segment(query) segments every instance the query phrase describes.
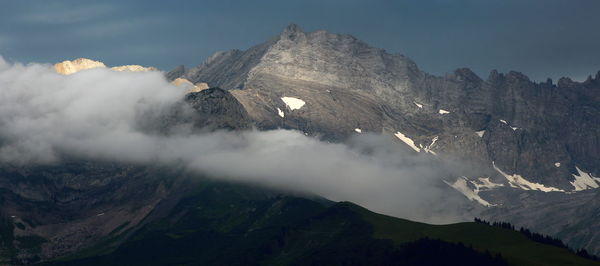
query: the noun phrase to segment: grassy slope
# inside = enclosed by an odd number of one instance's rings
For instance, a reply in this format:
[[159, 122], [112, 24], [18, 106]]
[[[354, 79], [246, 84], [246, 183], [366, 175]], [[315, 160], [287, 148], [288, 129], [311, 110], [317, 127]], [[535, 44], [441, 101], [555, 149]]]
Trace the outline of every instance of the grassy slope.
[[115, 250], [96, 247], [57, 261], [59, 265], [104, 265], [119, 262], [124, 265], [143, 264], [193, 264], [198, 261], [213, 264], [247, 264], [252, 261], [262, 264], [313, 264], [314, 260], [335, 262], [346, 260], [355, 264], [365, 257], [364, 250], [369, 248], [375, 257], [392, 258], [384, 253], [376, 255], [383, 250], [391, 250], [383, 240], [389, 241], [391, 245], [404, 245], [426, 237], [454, 243], [460, 242], [482, 252], [487, 251], [500, 254], [513, 265], [600, 265], [595, 262], [578, 257], [568, 250], [533, 242], [517, 232], [477, 223], [463, 223], [447, 225], [429, 225], [374, 213], [354, 204], [344, 202], [326, 206], [316, 201], [292, 197], [266, 197], [260, 192], [242, 186], [215, 184], [205, 184], [198, 187], [172, 209], [170, 214], [162, 220], [149, 224]]
[[361, 214], [363, 218], [374, 226], [374, 238], [391, 239], [396, 243], [402, 243], [411, 242], [424, 237], [435, 238], [450, 242], [461, 242], [467, 245], [471, 245], [476, 249], [482, 251], [488, 250], [494, 253], [501, 253], [511, 264], [522, 265], [600, 265], [600, 262], [591, 261], [577, 256], [568, 250], [532, 241], [518, 232], [473, 222], [444, 225], [432, 225], [400, 219], [375, 213], [353, 204], [347, 203], [342, 203]]

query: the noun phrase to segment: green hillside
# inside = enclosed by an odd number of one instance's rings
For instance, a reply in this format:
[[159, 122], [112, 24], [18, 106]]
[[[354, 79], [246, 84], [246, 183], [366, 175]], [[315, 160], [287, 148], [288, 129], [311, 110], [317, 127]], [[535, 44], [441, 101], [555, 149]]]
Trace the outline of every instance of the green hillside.
[[520, 265], [600, 265], [600, 262], [591, 261], [577, 256], [569, 250], [535, 242], [515, 231], [473, 222], [444, 225], [432, 225], [414, 222], [374, 213], [352, 203], [344, 203], [350, 208], [357, 212], [375, 228], [374, 237], [382, 239], [391, 239], [396, 243], [404, 243], [414, 241], [424, 237], [435, 238], [450, 242], [460, 242], [472, 246], [477, 250], [482, 251], [488, 250], [493, 253], [501, 253], [511, 264]]
[[477, 223], [464, 223], [439, 226], [413, 222], [374, 213], [351, 203], [334, 203], [323, 200], [288, 196], [239, 185], [206, 182], [184, 197], [161, 218], [149, 221], [135, 232], [116, 232], [96, 245], [80, 252], [53, 262], [47, 265], [317, 265], [527, 265], [596, 265], [600, 264], [575, 256], [571, 251], [533, 242], [517, 232]]

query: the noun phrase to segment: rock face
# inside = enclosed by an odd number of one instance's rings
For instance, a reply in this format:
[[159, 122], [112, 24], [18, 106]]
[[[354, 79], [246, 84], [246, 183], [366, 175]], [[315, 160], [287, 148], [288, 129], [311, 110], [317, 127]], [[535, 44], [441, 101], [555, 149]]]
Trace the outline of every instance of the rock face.
[[179, 123], [190, 123], [195, 130], [193, 131], [210, 131], [218, 129], [238, 130], [251, 128], [252, 122], [243, 106], [227, 91], [217, 88], [210, 88], [201, 91], [188, 93], [185, 97], [184, 104], [177, 106], [186, 108], [189, 107], [193, 110], [188, 116], [186, 110], [178, 109], [175, 113], [175, 120]]
[[[420, 70], [414, 62], [405, 56], [387, 53], [381, 49], [373, 48], [351, 36], [332, 34], [325, 31], [305, 33], [297, 25], [290, 25], [273, 39], [244, 51], [235, 50], [216, 53], [203, 63], [180, 74], [193, 82], [203, 82], [229, 90], [240, 102], [259, 128], [293, 128], [328, 140], [341, 141], [351, 135], [370, 132], [393, 135], [416, 151], [471, 163], [470, 171], [466, 172], [463, 192], [472, 200], [476, 196], [495, 206], [494, 213], [506, 213], [503, 220], [511, 220], [511, 207], [526, 209], [549, 200], [567, 202], [573, 197], [564, 193], [596, 188], [600, 182], [600, 72], [584, 82], [575, 82], [565, 77], [555, 84], [550, 80], [539, 83], [531, 81], [526, 75], [513, 71], [505, 74], [492, 71], [485, 81], [468, 69], [459, 69], [442, 77], [431, 75]], [[532, 229], [552, 234], [562, 234], [560, 227], [566, 223], [556, 219], [554, 226], [546, 227], [528, 224]], [[283, 98], [293, 98], [305, 102], [300, 108], [292, 108]], [[590, 240], [576, 243], [577, 246], [600, 246], [600, 242]], [[454, 187], [460, 187], [450, 180]]]
[[233, 50], [225, 52], [217, 52], [200, 65], [185, 72], [184, 77], [193, 83], [204, 82], [208, 83], [210, 86], [230, 89], [231, 88], [242, 88], [248, 75], [250, 70], [255, 66], [264, 55], [269, 47], [275, 40], [253, 47], [246, 51]]
[[42, 259], [55, 258], [86, 247], [112, 234], [135, 230], [166, 197], [178, 195], [172, 191], [178, 187], [180, 173], [166, 169], [95, 162], [71, 161], [56, 166], [16, 167], [3, 166], [0, 172], [0, 205], [2, 237], [0, 241], [0, 261], [2, 265], [21, 264], [30, 264]]

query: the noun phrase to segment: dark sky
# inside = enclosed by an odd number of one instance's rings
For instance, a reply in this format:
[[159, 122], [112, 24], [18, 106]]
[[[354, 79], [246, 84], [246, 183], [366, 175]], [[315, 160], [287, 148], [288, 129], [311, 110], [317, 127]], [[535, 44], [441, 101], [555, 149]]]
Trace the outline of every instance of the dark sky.
[[390, 52], [405, 54], [417, 62], [421, 69], [436, 74], [444, 74], [460, 67], [469, 67], [485, 78], [493, 68], [502, 71], [515, 70], [523, 72], [536, 80], [569, 76], [579, 80], [600, 70], [600, 0], [371, 0], [367, 1], [349, 0], [241, 0], [197, 1], [181, 0], [159, 1], [66, 1], [0, 1], [0, 54], [10, 61], [52, 63], [64, 60], [85, 57], [102, 61], [109, 65], [140, 64], [167, 70], [181, 64], [193, 67], [218, 50], [244, 49], [264, 41], [279, 33], [285, 26], [293, 22], [299, 25], [307, 32], [322, 29], [337, 33], [347, 33]]

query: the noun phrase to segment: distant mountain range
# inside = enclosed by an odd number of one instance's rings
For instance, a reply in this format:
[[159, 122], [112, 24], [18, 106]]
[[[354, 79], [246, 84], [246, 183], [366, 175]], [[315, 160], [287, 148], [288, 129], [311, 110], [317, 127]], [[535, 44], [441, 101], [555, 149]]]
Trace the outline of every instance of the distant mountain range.
[[[192, 123], [195, 131], [291, 128], [328, 142], [343, 142], [357, 134], [373, 133], [391, 136], [408, 151], [443, 160], [467, 164], [439, 180], [458, 193], [487, 220], [505, 221], [562, 239], [574, 249], [585, 248], [600, 255], [600, 223], [598, 219], [600, 174], [600, 72], [582, 83], [567, 79], [535, 83], [519, 72], [499, 73], [493, 70], [485, 81], [468, 69], [459, 69], [442, 77], [422, 72], [410, 58], [372, 47], [354, 37], [321, 31], [306, 33], [293, 23], [272, 39], [245, 51], [235, 50], [216, 53], [198, 66], [188, 69], [182, 66], [165, 73], [166, 79], [189, 92], [181, 102], [148, 129], [164, 134], [181, 123]], [[57, 265], [124, 264], [312, 264], [320, 262], [370, 264], [410, 263], [435, 264], [443, 261], [453, 265], [566, 265], [591, 265], [595, 262], [576, 257], [571, 251], [534, 242], [513, 231], [475, 223], [435, 226], [379, 215], [349, 203], [337, 203], [316, 197], [308, 198], [251, 186], [191, 179], [188, 173], [161, 166], [144, 167], [104, 162], [92, 162], [71, 158], [59, 166], [0, 167], [0, 263], [25, 264], [48, 260]], [[56, 72], [67, 74], [106, 65], [88, 58], [55, 64]], [[152, 68], [133, 65], [110, 68], [117, 71], [157, 71]]]

